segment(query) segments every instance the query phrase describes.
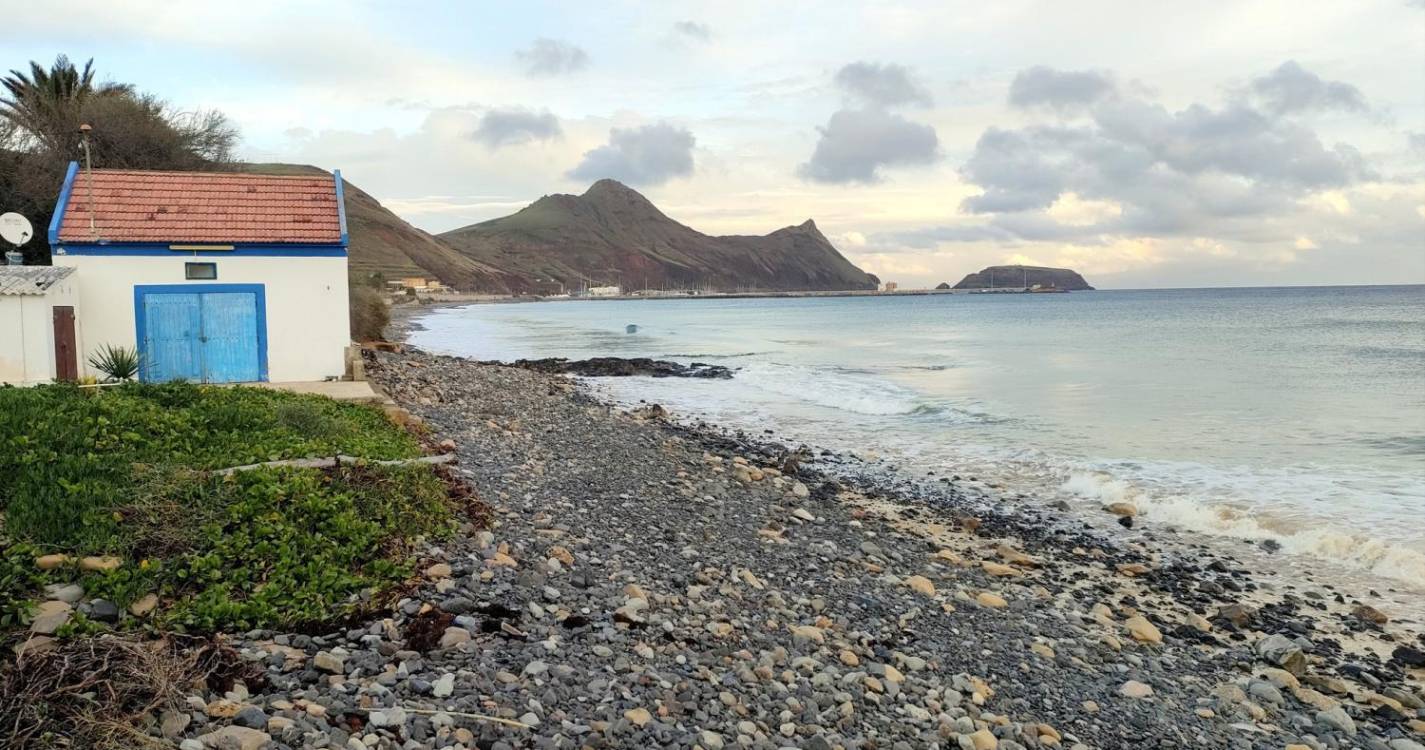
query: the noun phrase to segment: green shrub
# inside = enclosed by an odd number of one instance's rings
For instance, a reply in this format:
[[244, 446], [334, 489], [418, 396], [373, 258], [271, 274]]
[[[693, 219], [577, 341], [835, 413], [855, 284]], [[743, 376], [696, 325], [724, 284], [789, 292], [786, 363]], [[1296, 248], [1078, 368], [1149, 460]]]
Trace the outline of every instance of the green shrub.
[[383, 340], [384, 330], [390, 321], [389, 307], [383, 295], [375, 289], [369, 287], [357, 286], [351, 288], [349, 302], [351, 335], [355, 341], [372, 341]]
[[105, 345], [87, 359], [89, 364], [97, 370], [104, 374], [109, 381], [113, 382], [130, 381], [137, 378], [141, 369], [141, 356], [137, 350], [131, 347]]

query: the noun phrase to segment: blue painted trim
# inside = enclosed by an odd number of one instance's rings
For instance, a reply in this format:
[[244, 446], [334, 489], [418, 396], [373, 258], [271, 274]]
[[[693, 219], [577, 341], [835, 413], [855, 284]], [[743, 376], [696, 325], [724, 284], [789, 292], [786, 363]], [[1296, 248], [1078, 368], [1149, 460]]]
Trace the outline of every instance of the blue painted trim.
[[169, 244], [208, 244], [204, 243], [174, 243], [76, 244], [68, 243], [55, 247], [55, 255], [88, 256], [138, 256], [197, 257], [225, 258], [230, 257], [346, 257], [348, 253], [344, 245], [234, 245], [234, 250], [207, 250], [197, 251], [169, 249]]
[[58, 244], [60, 231], [64, 214], [72, 192], [79, 165], [77, 161], [70, 161], [66, 174], [48, 230], [48, 241], [52, 248]]
[[340, 241], [343, 246], [348, 245], [349, 233], [348, 235], [347, 218], [344, 197], [344, 182], [340, 169], [333, 171], [336, 196], [339, 213]]
[[144, 331], [146, 330], [146, 316], [143, 297], [147, 294], [255, 293], [257, 335], [259, 354], [259, 380], [266, 383], [269, 379], [268, 370], [268, 347], [265, 290], [264, 284], [218, 284], [196, 283], [192, 284], [135, 285], [133, 295], [135, 314], [137, 348], [142, 362], [146, 354]]

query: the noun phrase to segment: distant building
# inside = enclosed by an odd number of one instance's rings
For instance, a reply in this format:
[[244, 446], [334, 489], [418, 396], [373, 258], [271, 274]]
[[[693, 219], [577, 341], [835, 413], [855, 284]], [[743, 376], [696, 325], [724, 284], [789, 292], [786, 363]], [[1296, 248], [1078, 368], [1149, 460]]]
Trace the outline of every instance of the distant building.
[[883, 291], [890, 292], [898, 290], [898, 282], [885, 282], [883, 289]]
[[587, 292], [588, 296], [595, 297], [615, 297], [621, 295], [621, 287], [617, 286], [600, 286], [588, 288]]

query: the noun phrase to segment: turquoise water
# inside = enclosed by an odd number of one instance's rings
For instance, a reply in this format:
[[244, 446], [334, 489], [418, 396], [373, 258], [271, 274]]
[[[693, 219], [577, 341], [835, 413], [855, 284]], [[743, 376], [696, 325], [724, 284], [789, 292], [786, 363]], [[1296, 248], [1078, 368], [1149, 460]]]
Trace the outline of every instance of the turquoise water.
[[1161, 524], [1227, 539], [1278, 541], [1286, 559], [1319, 559], [1334, 567], [1417, 586], [1425, 579], [1425, 286], [1125, 291], [1041, 295], [960, 295], [790, 299], [579, 301], [477, 306], [433, 311], [411, 341], [426, 349], [481, 358], [637, 356], [716, 363], [739, 368], [733, 381], [605, 379], [595, 385], [615, 399], [658, 401], [678, 413], [888, 459], [919, 470], [974, 476], [1005, 491], [1070, 502], [1092, 519], [1103, 504], [1126, 499], [1139, 505], [1146, 525]]

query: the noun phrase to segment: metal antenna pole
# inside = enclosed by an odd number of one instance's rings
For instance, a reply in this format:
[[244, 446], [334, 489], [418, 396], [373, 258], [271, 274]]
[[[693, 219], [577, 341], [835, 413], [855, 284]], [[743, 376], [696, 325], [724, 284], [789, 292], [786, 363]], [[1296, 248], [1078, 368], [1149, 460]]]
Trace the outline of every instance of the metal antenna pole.
[[89, 226], [92, 236], [97, 237], [97, 232], [95, 216], [94, 187], [91, 153], [89, 141], [89, 134], [92, 129], [86, 122], [80, 126], [81, 143], [85, 157], [85, 165], [87, 178], [89, 210]]

